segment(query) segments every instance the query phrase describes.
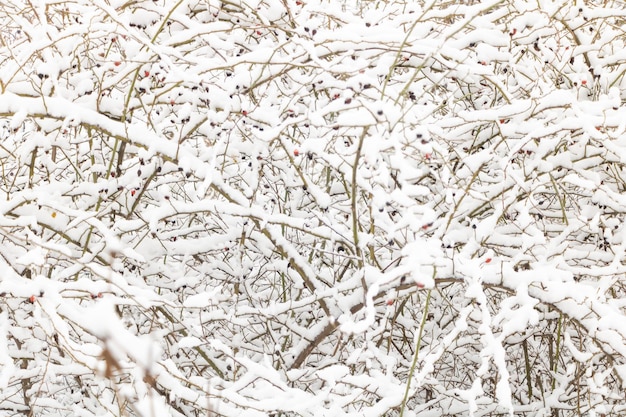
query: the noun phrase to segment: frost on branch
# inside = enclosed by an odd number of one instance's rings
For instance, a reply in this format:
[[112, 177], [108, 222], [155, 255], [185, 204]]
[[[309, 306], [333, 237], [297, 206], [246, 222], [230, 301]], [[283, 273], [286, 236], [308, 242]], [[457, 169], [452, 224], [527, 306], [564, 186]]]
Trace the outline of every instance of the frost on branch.
[[619, 415], [624, 414], [626, 359], [624, 304], [625, 110], [624, 9], [622, 3], [501, 1], [471, 2], [334, 2], [279, 0], [158, 2], [3, 2], [0, 8], [0, 168], [0, 264], [0, 410], [6, 415], [261, 416]]

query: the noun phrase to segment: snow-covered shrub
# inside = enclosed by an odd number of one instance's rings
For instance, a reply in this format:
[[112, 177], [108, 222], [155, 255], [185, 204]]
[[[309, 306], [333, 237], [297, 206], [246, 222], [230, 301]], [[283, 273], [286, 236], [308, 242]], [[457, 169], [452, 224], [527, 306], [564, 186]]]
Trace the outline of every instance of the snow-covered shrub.
[[8, 2], [0, 4], [0, 168], [0, 263], [0, 408], [3, 415], [96, 416], [274, 416], [623, 415], [626, 371], [626, 321], [624, 303], [626, 114], [621, 101], [626, 97], [625, 8], [621, 2], [519, 1], [450, 2], [273, 0], [107, 1]]

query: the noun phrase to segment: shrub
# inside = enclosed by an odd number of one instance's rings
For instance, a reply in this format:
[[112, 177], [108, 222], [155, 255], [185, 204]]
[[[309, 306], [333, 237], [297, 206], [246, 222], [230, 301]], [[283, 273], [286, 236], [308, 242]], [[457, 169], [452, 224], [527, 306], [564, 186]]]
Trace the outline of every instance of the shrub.
[[576, 5], [569, 1], [405, 2], [398, 0], [343, 3], [312, 0], [67, 2], [12, 2], [1, 4], [1, 190], [5, 197], [1, 212], [1, 406], [6, 415], [246, 415], [389, 415], [622, 415], [624, 407], [625, 350], [624, 290], [624, 73], [624, 6], [614, 1]]

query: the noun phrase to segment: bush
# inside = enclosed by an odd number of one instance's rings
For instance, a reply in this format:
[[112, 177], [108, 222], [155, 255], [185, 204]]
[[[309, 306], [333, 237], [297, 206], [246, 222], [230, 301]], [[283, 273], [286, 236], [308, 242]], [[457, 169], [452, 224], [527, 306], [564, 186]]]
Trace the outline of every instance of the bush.
[[11, 2], [0, 5], [2, 69], [0, 73], [1, 165], [1, 292], [0, 407], [6, 415], [266, 416], [623, 415], [624, 409], [626, 321], [624, 315], [624, 136], [624, 4], [613, 1], [578, 6], [569, 1], [405, 2], [399, 0], [344, 3], [310, 0], [70, 2]]

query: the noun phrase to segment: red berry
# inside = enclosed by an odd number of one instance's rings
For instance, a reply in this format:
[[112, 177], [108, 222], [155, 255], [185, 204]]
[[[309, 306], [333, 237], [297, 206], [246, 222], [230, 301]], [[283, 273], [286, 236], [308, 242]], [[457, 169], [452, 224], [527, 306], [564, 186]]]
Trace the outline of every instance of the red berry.
[[299, 156], [299, 151], [298, 149], [294, 149], [293, 153], [295, 157]]
[[243, 110], [242, 113], [244, 116], [247, 116], [248, 112], [245, 110]]
[[144, 75], [145, 77], [149, 77], [150, 76], [150, 72], [148, 71], [144, 71]]
[[587, 83], [587, 81], [586, 80], [582, 80], [581, 83], [582, 85], [586, 85]]
[[114, 64], [116, 66], [120, 66], [121, 64], [121, 62], [119, 61], [115, 61]]
[[492, 260], [492, 258], [486, 258], [485, 261], [485, 263], [490, 263]]
[[425, 287], [425, 285], [421, 282], [417, 282], [416, 285], [419, 289], [420, 287], [420, 289]]
[[299, 6], [300, 6], [304, 3], [302, 1], [298, 0], [296, 0], [295, 4]]
[[394, 299], [390, 299], [386, 301], [386, 305], [389, 306], [393, 305], [394, 301]]
[[35, 302], [36, 298], [34, 295], [32, 295], [28, 298], [28, 302], [32, 303], [31, 304]]
[[135, 188], [134, 190], [133, 188], [131, 191], [131, 196], [135, 196], [136, 192]]

